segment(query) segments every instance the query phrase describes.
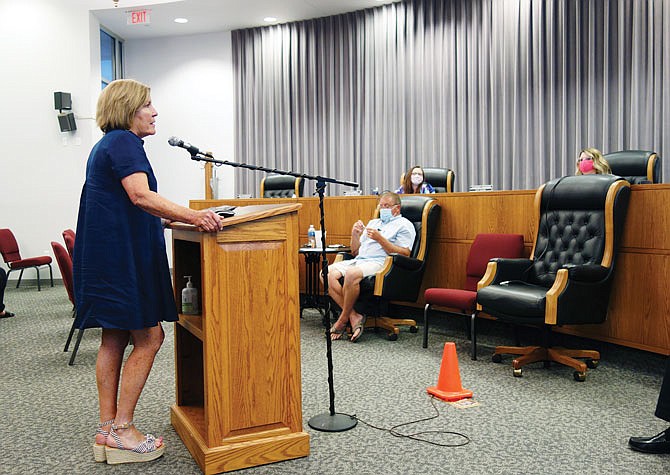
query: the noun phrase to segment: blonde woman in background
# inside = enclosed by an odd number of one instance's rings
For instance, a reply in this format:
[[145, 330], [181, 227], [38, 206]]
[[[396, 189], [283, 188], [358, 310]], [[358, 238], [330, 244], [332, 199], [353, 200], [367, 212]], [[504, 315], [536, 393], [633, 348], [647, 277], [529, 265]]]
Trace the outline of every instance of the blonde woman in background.
[[578, 175], [601, 174], [611, 174], [612, 172], [608, 163], [604, 158], [602, 153], [598, 149], [592, 148], [587, 148], [582, 150], [577, 161], [575, 174]]

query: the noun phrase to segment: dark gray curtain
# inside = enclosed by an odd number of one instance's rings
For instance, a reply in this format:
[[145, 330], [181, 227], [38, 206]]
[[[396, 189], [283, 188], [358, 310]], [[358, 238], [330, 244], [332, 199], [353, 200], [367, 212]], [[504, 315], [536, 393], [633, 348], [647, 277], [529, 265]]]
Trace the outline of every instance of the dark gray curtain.
[[[670, 67], [670, 2], [662, 0], [417, 0], [331, 17], [269, 27], [234, 31], [232, 35], [236, 91], [236, 161], [360, 182], [364, 194], [373, 188], [396, 189], [401, 174], [413, 164], [452, 168], [456, 174], [456, 191], [466, 191], [472, 184], [492, 184], [495, 189], [531, 189], [556, 176], [575, 173], [575, 159], [582, 148], [595, 147], [607, 152], [625, 149], [654, 150], [663, 158], [670, 113]], [[236, 170], [236, 192], [257, 194], [262, 173]], [[329, 194], [341, 194], [346, 188], [329, 186]], [[306, 194], [314, 191], [314, 183], [307, 183]], [[666, 161], [663, 175], [668, 177]]]

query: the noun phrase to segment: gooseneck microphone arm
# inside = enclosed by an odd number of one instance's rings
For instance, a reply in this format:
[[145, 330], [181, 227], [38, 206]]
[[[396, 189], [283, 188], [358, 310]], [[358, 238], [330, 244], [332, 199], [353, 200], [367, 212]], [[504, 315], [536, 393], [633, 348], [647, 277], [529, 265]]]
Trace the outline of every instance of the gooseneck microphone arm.
[[356, 426], [358, 421], [354, 416], [335, 412], [335, 399], [332, 354], [332, 344], [330, 331], [331, 325], [331, 306], [328, 294], [328, 262], [326, 250], [326, 241], [324, 203], [324, 193], [328, 182], [358, 188], [359, 183], [343, 181], [321, 176], [317, 176], [247, 164], [215, 159], [210, 152], [200, 152], [198, 148], [172, 136], [168, 141], [170, 145], [184, 148], [189, 151], [192, 160], [212, 163], [216, 165], [224, 165], [297, 177], [317, 181], [316, 190], [319, 197], [319, 204], [321, 232], [321, 249], [323, 284], [326, 309], [323, 318], [323, 324], [325, 328], [326, 348], [329, 394], [329, 412], [316, 415], [310, 418], [308, 422], [309, 426], [316, 430], [328, 432], [340, 432], [348, 430]]

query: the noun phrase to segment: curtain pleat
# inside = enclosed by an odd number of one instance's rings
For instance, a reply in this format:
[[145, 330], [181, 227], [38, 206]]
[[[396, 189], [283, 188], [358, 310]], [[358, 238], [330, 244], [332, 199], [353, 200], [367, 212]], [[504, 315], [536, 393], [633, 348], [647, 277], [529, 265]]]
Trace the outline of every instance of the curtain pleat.
[[[670, 123], [669, 54], [670, 8], [664, 0], [413, 0], [337, 16], [269, 27], [234, 31], [232, 36], [236, 98], [236, 161], [358, 182], [363, 192], [398, 188], [401, 174], [414, 165], [452, 168], [456, 173], [456, 191], [464, 191], [474, 184], [492, 184], [495, 189], [531, 189], [556, 176], [574, 173], [576, 156], [584, 147], [596, 147], [605, 152], [627, 149], [650, 149], [664, 155], [665, 133]], [[237, 192], [257, 195], [262, 173], [239, 169], [235, 172]], [[329, 184], [327, 194], [339, 195], [348, 188]], [[315, 183], [306, 183], [306, 195], [314, 192]]]

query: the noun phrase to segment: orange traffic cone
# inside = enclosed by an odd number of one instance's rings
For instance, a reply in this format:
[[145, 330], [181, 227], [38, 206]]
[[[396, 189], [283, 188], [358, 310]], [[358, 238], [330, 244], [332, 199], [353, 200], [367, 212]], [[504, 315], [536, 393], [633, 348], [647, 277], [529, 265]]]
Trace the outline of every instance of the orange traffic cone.
[[472, 397], [473, 392], [462, 388], [459, 372], [455, 343], [451, 342], [446, 342], [445, 344], [437, 386], [427, 388], [428, 393], [446, 401], [455, 401], [466, 398]]

